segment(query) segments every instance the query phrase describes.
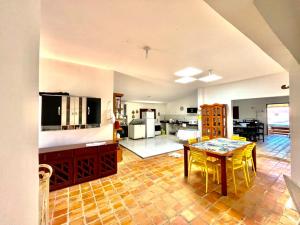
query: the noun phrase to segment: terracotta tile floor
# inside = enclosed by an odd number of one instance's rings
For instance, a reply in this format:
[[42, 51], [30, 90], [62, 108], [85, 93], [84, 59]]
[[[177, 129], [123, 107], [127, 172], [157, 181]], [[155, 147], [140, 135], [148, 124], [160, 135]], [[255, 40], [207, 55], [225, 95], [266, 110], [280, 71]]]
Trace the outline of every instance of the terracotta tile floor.
[[[162, 155], [143, 160], [128, 151], [124, 150], [124, 160], [119, 165], [118, 174], [116, 175], [75, 186], [50, 193], [50, 216], [52, 225], [65, 224], [77, 225], [84, 224], [92, 225], [101, 224], [176, 224], [180, 225], [189, 224], [252, 224], [269, 225], [274, 224], [295, 224], [299, 218], [298, 214], [291, 210], [284, 209], [284, 206], [289, 197], [281, 174], [290, 174], [290, 166], [289, 162], [258, 156], [258, 172], [256, 177], [252, 179], [251, 186], [248, 190], [243, 182], [242, 174], [238, 174], [238, 195], [233, 194], [231, 178], [229, 176], [229, 195], [225, 197], [220, 195], [220, 186], [212, 182], [210, 176], [209, 192], [205, 194], [204, 179], [197, 170], [193, 171], [189, 183], [183, 176], [183, 157], [178, 158]], [[182, 154], [182, 151], [177, 151]]]

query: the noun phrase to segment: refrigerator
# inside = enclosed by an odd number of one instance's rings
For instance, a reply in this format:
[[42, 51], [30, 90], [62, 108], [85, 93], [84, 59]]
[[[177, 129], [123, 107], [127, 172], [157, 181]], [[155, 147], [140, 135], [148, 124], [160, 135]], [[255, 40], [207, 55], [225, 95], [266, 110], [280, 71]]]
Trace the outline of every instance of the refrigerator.
[[144, 119], [146, 127], [146, 135], [145, 133], [146, 138], [156, 137], [155, 136], [155, 125], [154, 112], [150, 111], [146, 111], [148, 112], [142, 112], [142, 119]]

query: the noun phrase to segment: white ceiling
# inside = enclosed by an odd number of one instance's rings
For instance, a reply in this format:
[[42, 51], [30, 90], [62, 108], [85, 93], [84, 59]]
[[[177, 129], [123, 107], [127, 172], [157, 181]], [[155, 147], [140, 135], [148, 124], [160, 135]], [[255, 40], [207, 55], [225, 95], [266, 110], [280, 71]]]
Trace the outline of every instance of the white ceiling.
[[299, 45], [300, 37], [300, 0], [275, 0], [271, 1], [267, 0], [258, 0], [260, 1], [255, 0], [254, 2], [256, 6], [265, 19], [276, 34], [289, 50], [293, 55], [296, 60], [300, 63], [300, 43]]
[[[266, 19], [261, 15], [262, 9], [259, 11], [257, 7], [258, 4], [266, 8], [265, 11], [272, 12], [277, 14], [277, 18], [283, 20], [277, 24], [286, 28], [290, 28], [290, 24], [295, 25], [296, 22], [300, 23], [299, 19], [296, 18], [300, 16], [299, 7], [293, 7], [293, 10], [288, 10], [291, 19], [293, 23], [287, 21], [282, 18], [285, 14], [282, 9], [287, 7], [277, 7], [278, 3], [289, 5], [294, 1], [300, 3], [298, 0], [260, 0], [256, 1], [250, 0], [229, 0], [223, 1], [205, 0], [208, 4], [228, 21], [248, 37], [284, 68], [289, 71], [297, 62], [286, 46], [282, 42], [266, 21]], [[290, 30], [288, 32], [284, 31], [288, 37], [294, 37], [294, 34], [299, 35], [300, 24], [296, 29]], [[300, 38], [294, 38], [296, 44]], [[298, 10], [298, 14], [294, 11]], [[280, 14], [277, 10], [281, 11]]]
[[153, 103], [163, 102], [167, 102], [178, 99], [178, 97], [182, 97], [184, 96], [191, 95], [191, 93], [196, 93], [195, 91], [196, 87], [192, 88], [190, 86], [183, 88], [181, 84], [170, 84], [162, 82], [161, 83], [149, 81], [142, 80], [128, 75], [117, 72], [115, 72], [114, 77], [114, 91], [118, 93], [126, 93], [124, 97], [124, 101], [139, 102], [149, 102], [154, 101]]
[[[206, 84], [199, 82], [188, 85], [182, 85], [174, 84], [174, 72], [188, 66], [198, 67], [204, 70], [212, 69], [225, 78], [213, 84], [229, 82], [275, 73], [282, 72], [284, 69], [242, 33], [229, 23], [202, 0], [166, 0], [162, 1], [154, 0], [111, 0], [107, 1], [101, 0], [84, 1], [80, 0], [42, 0], [41, 47], [41, 56], [86, 64], [114, 70], [147, 81], [151, 81], [159, 85], [168, 85], [173, 96], [165, 95], [166, 99], [170, 99], [182, 92], [187, 93], [192, 89]], [[142, 48], [146, 44], [152, 48], [147, 59]], [[129, 83], [124, 82], [123, 86], [130, 87]], [[182, 90], [177, 93], [178, 87]]]

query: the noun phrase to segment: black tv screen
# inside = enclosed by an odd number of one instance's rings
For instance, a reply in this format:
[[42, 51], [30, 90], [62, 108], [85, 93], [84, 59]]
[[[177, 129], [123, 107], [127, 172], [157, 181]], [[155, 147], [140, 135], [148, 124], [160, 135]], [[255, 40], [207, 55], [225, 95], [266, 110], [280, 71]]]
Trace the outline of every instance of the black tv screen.
[[233, 119], [239, 119], [239, 107], [237, 106], [233, 106]]

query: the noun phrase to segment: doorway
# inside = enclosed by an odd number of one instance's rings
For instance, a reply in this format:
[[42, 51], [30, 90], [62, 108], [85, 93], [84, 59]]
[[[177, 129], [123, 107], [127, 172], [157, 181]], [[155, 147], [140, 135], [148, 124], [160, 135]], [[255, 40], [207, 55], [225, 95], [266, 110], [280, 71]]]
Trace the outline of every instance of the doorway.
[[267, 118], [268, 134], [276, 134], [289, 135], [290, 133], [289, 114], [289, 104], [287, 103], [281, 104], [283, 103], [279, 104], [267, 104]]

